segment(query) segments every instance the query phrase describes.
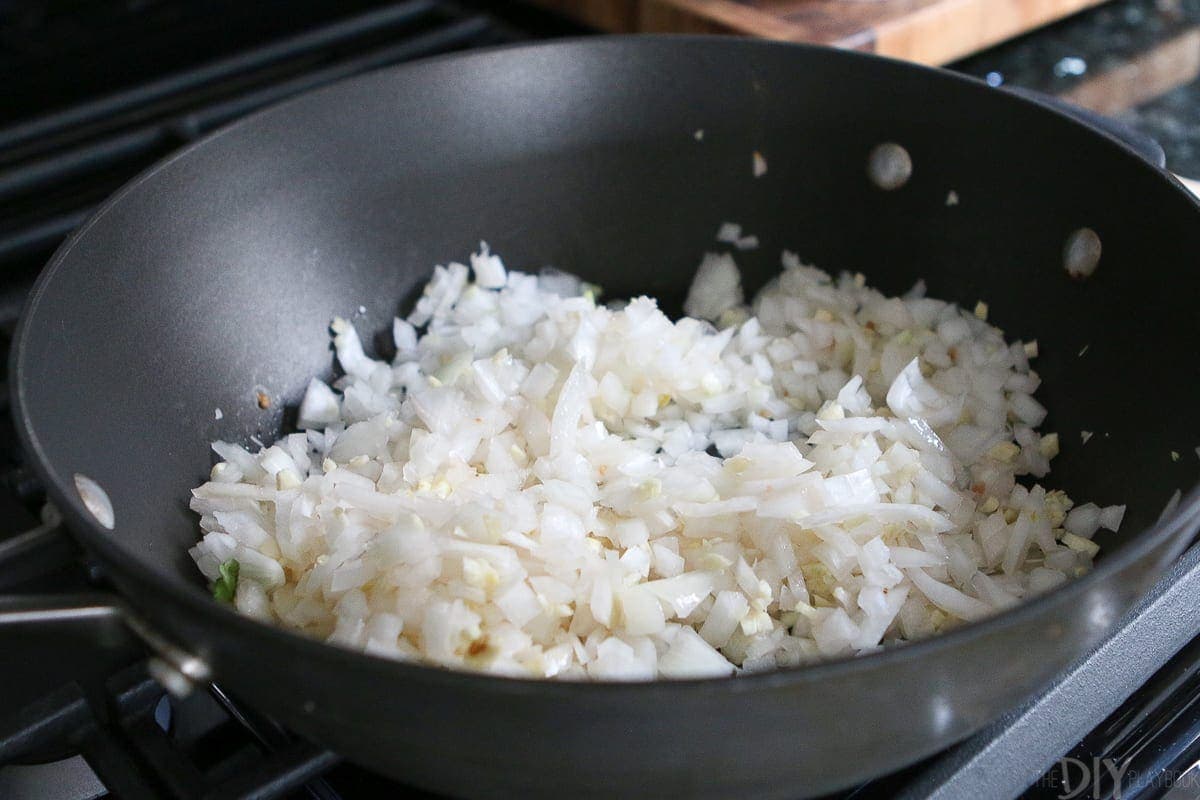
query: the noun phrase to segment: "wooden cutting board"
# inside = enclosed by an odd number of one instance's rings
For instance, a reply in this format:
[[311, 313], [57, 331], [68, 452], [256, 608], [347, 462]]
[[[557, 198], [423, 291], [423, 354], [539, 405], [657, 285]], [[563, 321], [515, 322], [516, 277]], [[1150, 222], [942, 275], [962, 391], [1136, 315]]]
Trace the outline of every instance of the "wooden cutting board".
[[943, 64], [1102, 2], [1104, 0], [533, 0], [538, 5], [560, 11], [594, 27], [613, 32], [675, 32], [743, 34], [782, 40], [810, 42], [862, 50], [929, 64]]

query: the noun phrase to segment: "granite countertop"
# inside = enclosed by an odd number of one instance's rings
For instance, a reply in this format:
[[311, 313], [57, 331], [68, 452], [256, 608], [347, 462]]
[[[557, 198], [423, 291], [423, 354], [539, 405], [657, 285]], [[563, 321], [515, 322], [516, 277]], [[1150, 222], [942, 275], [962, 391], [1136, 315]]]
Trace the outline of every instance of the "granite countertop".
[[1120, 120], [1154, 137], [1165, 150], [1168, 169], [1187, 177], [1200, 178], [1200, 0], [1116, 0], [955, 63], [950, 68], [987, 80], [992, 85], [1014, 85], [1049, 93]]

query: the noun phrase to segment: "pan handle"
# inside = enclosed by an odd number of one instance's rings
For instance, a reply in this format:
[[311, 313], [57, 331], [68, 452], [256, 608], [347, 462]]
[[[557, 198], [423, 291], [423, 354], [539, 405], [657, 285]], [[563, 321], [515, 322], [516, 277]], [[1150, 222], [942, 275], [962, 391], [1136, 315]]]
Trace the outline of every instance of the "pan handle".
[[78, 553], [78, 548], [61, 525], [57, 512], [48, 505], [41, 525], [0, 544], [0, 641], [9, 640], [17, 648], [21, 640], [31, 636], [87, 639], [105, 648], [129, 647], [139, 642], [154, 652], [148, 663], [149, 672], [173, 694], [186, 695], [196, 685], [210, 682], [211, 672], [206, 662], [165, 639], [137, 617], [115, 593], [100, 591], [58, 594], [24, 593], [20, 588], [70, 562]]

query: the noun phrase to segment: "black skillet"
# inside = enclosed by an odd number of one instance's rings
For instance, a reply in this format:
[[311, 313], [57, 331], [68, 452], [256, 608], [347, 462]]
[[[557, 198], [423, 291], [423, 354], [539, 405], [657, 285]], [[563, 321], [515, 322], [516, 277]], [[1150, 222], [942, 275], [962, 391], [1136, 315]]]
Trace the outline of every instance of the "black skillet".
[[[1196, 446], [1200, 208], [1178, 183], [1115, 140], [1037, 103], [946, 73], [846, 52], [730, 39], [614, 38], [547, 44], [443, 58], [361, 77], [257, 114], [166, 160], [119, 192], [55, 255], [32, 295], [13, 351], [14, 397], [25, 446], [74, 533], [117, 586], [126, 618], [185, 674], [211, 678], [313, 740], [410, 784], [458, 795], [797, 797], [829, 791], [914, 761], [962, 738], [1020, 701], [1099, 638], [1185, 543], [1200, 518], [1200, 493], [1192, 489], [1174, 512], [1155, 522], [1174, 489], [1190, 490], [1196, 471], [1167, 455]], [[1100, 538], [1105, 552], [1093, 573], [1023, 607], [931, 640], [870, 656], [734, 679], [621, 685], [545, 683], [457, 673], [352, 653], [242, 618], [212, 600], [185, 552], [198, 533], [185, 499], [210, 468], [209, 440], [276, 436], [311, 375], [331, 373], [327, 321], [366, 307], [359, 326], [382, 330], [436, 262], [463, 257], [482, 237], [517, 268], [554, 264], [601, 283], [615, 296], [646, 292], [676, 305], [702, 252], [723, 220], [741, 221], [764, 245], [740, 259], [752, 290], [774, 273], [784, 246], [828, 270], [860, 270], [882, 289], [898, 293], [923, 277], [931, 294], [972, 305], [982, 297], [1010, 336], [1039, 339], [1048, 423], [1064, 443], [1051, 482], [1080, 498], [1130, 506], [1121, 534]], [[902, 189], [883, 192], [865, 176], [867, 152], [890, 140], [911, 153], [914, 175]], [[1098, 272], [1084, 283], [1069, 280], [1062, 267], [1064, 241], [1084, 225], [1098, 232], [1104, 248]], [[102, 527], [77, 495], [76, 476], [93, 478], [110, 497], [116, 525]], [[8, 599], [0, 623], [29, 619], [35, 600]], [[750, 174], [754, 150], [768, 159], [765, 177]], [[275, 399], [265, 411], [255, 401], [260, 389]]]

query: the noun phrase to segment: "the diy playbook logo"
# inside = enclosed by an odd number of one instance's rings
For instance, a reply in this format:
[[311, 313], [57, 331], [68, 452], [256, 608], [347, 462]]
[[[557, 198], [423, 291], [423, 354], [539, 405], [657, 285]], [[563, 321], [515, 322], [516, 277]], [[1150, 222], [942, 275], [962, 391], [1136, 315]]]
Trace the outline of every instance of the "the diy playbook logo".
[[1162, 770], [1152, 773], [1141, 773], [1131, 767], [1130, 761], [1096, 757], [1083, 759], [1068, 756], [1059, 760], [1055, 767], [1041, 779], [1042, 785], [1058, 790], [1058, 800], [1100, 800], [1104, 798], [1119, 800], [1126, 796], [1132, 797], [1151, 789], [1190, 789], [1188, 797], [1200, 797], [1200, 770]]

